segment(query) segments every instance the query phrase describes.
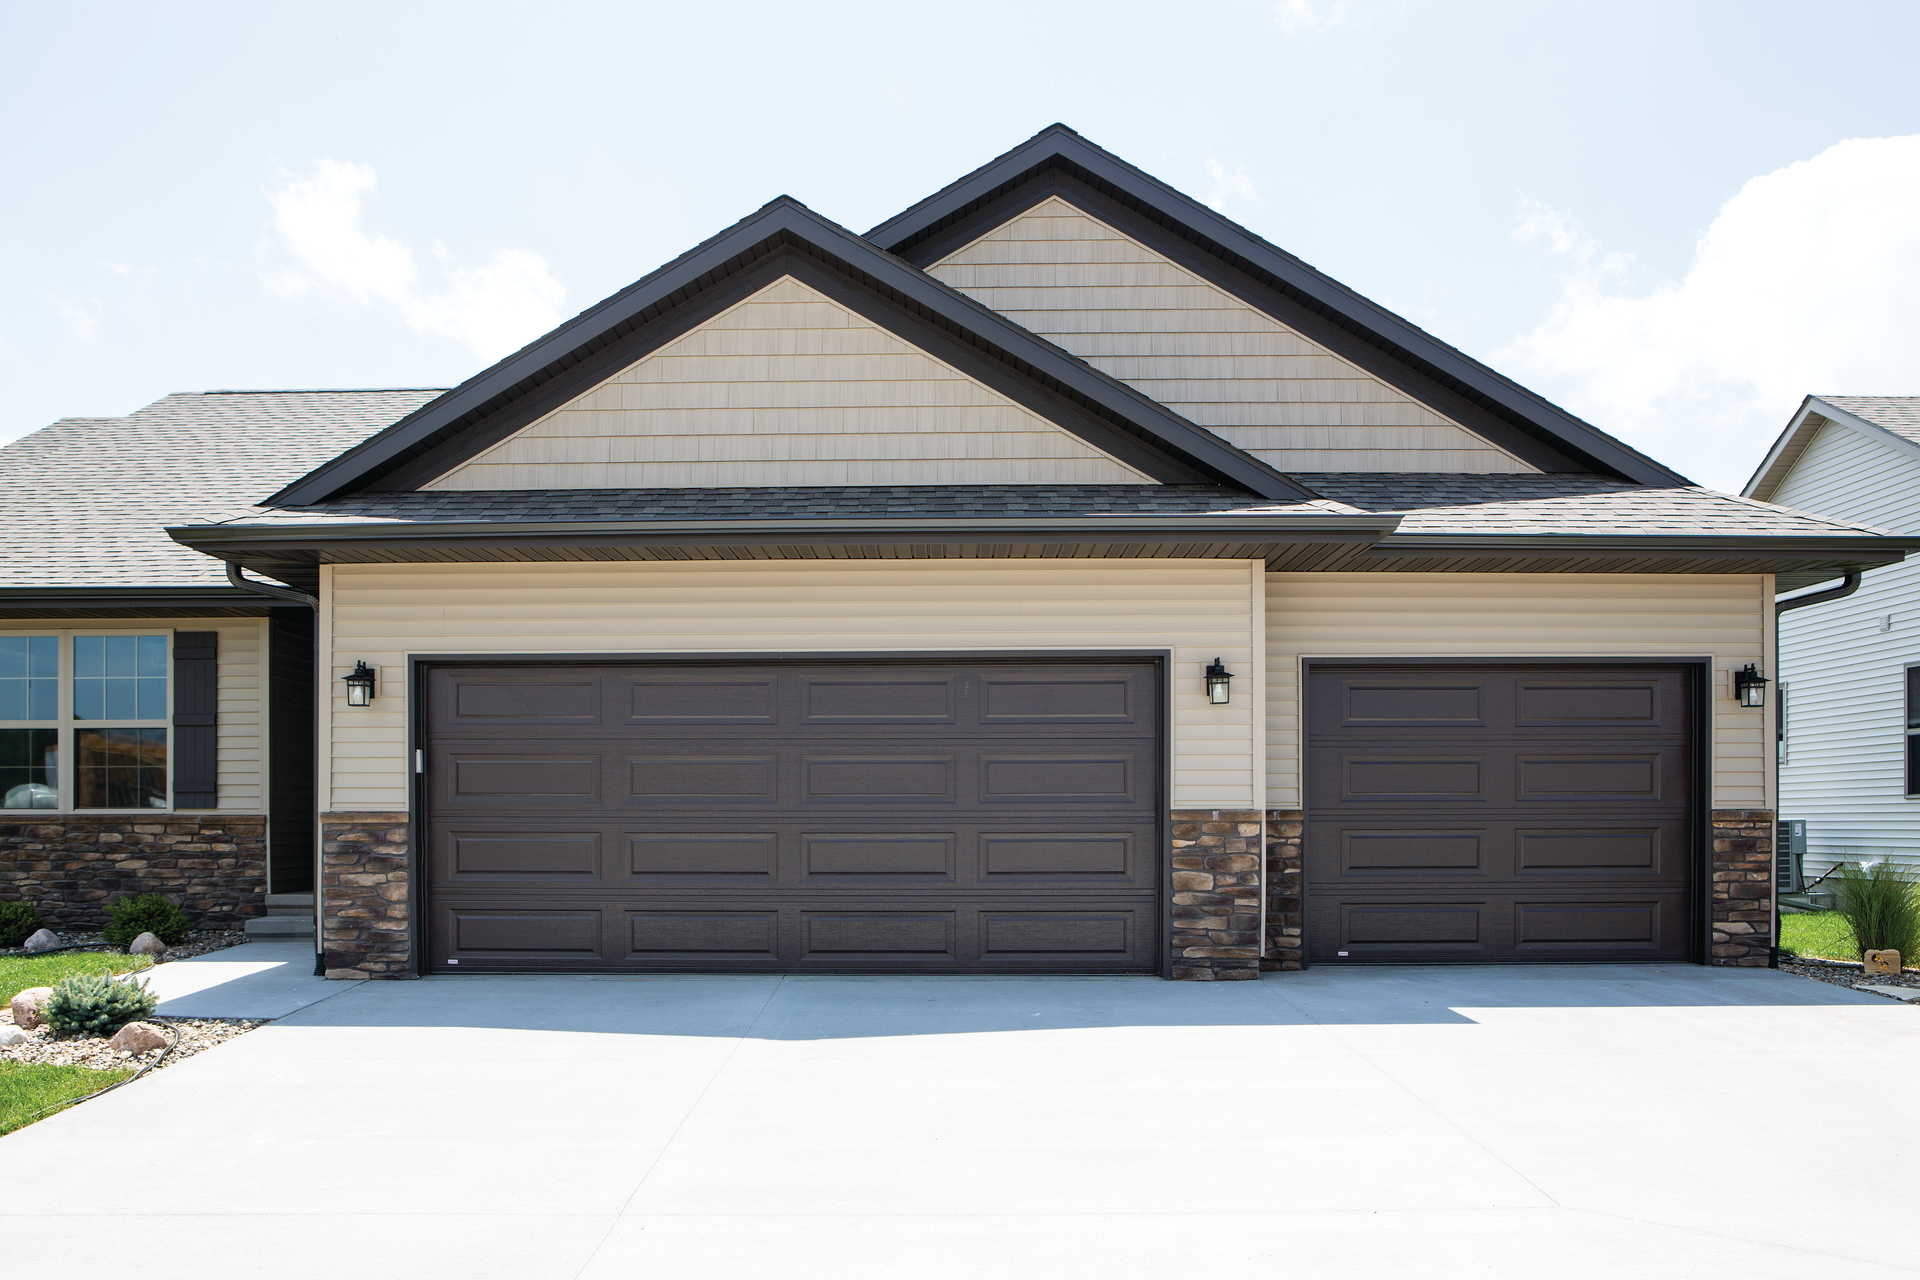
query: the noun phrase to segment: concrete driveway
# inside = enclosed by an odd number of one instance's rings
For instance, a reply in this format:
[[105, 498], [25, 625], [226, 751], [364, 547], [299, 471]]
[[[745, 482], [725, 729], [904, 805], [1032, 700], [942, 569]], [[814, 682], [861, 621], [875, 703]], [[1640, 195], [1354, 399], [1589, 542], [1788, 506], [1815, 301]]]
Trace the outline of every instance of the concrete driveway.
[[[1865, 1280], [1917, 1274], [1909, 1189], [1920, 1136], [1920, 1010], [1777, 973], [1673, 966], [1322, 970], [1237, 984], [1171, 984], [1149, 979], [757, 978], [451, 978], [346, 987], [283, 971], [275, 999], [328, 997], [221, 1048], [1, 1140], [0, 1254], [9, 1274], [312, 1278], [625, 1278], [1070, 1277], [1719, 1277]], [[202, 977], [181, 995], [210, 1010], [221, 987]]]

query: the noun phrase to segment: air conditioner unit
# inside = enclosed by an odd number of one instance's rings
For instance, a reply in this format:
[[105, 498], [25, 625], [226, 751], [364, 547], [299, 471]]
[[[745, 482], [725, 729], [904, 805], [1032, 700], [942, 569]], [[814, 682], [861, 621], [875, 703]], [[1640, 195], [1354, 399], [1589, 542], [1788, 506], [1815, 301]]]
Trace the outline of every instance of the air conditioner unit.
[[1776, 847], [1776, 873], [1778, 892], [1797, 893], [1804, 888], [1804, 863], [1806, 851], [1806, 820], [1781, 820], [1777, 822]]

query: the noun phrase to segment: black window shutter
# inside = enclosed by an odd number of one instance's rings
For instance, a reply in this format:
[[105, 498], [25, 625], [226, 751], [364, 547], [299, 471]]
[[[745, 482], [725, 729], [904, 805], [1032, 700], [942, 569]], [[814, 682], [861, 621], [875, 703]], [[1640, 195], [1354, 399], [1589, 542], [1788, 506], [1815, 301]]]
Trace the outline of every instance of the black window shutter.
[[1906, 704], [1907, 722], [1909, 727], [1920, 727], [1920, 667], [1909, 667], [1906, 671]]
[[172, 755], [174, 808], [217, 808], [217, 668], [218, 632], [175, 632], [173, 646], [174, 703]]

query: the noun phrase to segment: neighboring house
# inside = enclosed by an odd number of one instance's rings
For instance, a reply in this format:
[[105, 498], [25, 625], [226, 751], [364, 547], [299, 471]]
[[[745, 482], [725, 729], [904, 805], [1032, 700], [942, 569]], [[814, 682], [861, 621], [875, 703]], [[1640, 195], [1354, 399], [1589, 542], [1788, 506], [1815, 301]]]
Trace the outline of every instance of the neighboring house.
[[[1816, 877], [1840, 861], [1892, 858], [1920, 865], [1920, 567], [1903, 563], [1866, 576], [1850, 594], [1806, 609], [1783, 609], [1778, 620], [1784, 714], [1780, 726], [1780, 816], [1807, 821], [1807, 872]], [[1749, 497], [1864, 525], [1920, 536], [1920, 397], [1808, 396], [1745, 489]]]
[[[1206, 980], [1325, 962], [1663, 959], [1766, 964], [1774, 787], [1769, 709], [1739, 700], [1735, 673], [1771, 669], [1774, 594], [1899, 561], [1913, 539], [1701, 489], [1057, 125], [862, 237], [783, 197], [453, 390], [176, 396], [121, 421], [61, 423], [0, 452], [9, 522], [34, 534], [0, 548], [0, 638], [25, 716], [0, 722], [10, 782], [38, 811], [0, 829], [5, 888], [69, 904], [157, 884], [238, 917], [315, 882], [324, 968], [342, 976], [467, 972], [1143, 972]], [[318, 713], [307, 694], [309, 625], [318, 647]]]

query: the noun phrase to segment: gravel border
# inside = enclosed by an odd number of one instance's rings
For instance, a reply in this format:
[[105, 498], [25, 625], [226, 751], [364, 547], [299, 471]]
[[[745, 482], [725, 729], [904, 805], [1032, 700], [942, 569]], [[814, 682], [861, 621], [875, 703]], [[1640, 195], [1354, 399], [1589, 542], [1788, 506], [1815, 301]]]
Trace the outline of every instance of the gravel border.
[[[108, 1049], [109, 1038], [97, 1037], [55, 1039], [46, 1026], [24, 1032], [30, 1038], [16, 1045], [0, 1049], [0, 1060], [36, 1064], [77, 1066], [100, 1070], [139, 1064], [162, 1051], [154, 1049], [147, 1054], [116, 1053]], [[151, 1023], [172, 1029], [178, 1036], [178, 1043], [158, 1065], [162, 1069], [268, 1023], [271, 1019], [204, 1019], [155, 1017]], [[14, 1025], [10, 1009], [0, 1008], [0, 1025]]]
[[[1804, 958], [1790, 958], [1782, 956], [1778, 963], [1779, 969], [1805, 978], [1858, 990], [1869, 985], [1892, 986], [1920, 989], [1920, 970], [1905, 968], [1899, 975], [1866, 975], [1862, 963]], [[1898, 1003], [1905, 1002], [1878, 992], [1867, 992]]]
[[[164, 957], [155, 957], [156, 963], [185, 959], [245, 944], [252, 939], [240, 930], [200, 930], [190, 933], [184, 943], [168, 949]], [[58, 934], [61, 946], [82, 947], [125, 954], [125, 947], [108, 947], [100, 932], [76, 932]], [[0, 957], [26, 957], [45, 953], [28, 951], [23, 948], [0, 948]]]

